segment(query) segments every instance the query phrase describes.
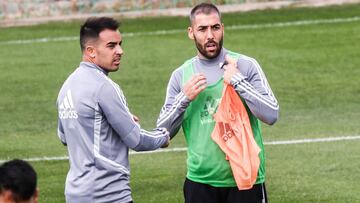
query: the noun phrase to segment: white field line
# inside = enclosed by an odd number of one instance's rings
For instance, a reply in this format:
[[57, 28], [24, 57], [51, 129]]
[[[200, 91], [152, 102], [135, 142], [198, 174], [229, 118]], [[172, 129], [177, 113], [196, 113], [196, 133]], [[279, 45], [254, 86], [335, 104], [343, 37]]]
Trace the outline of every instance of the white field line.
[[[291, 21], [287, 22], [269, 23], [262, 24], [242, 25], [225, 26], [225, 30], [248, 30], [252, 29], [273, 28], [287, 27], [296, 26], [313, 25], [320, 24], [325, 24], [344, 23], [351, 22], [360, 21], [360, 16], [354, 16], [356, 17], [344, 18], [323, 19], [313, 20]], [[0, 45], [3, 44], [25, 44], [38, 43], [57, 42], [70, 41], [74, 41], [80, 39], [76, 36], [69, 36], [67, 37], [45, 38], [41, 38], [25, 40], [20, 40], [0, 41]], [[137, 32], [123, 33], [122, 36], [125, 37], [150, 36], [158, 36], [172, 34], [182, 33], [186, 33], [186, 29], [174, 29], [172, 30], [161, 30], [149, 32]]]
[[[317, 138], [311, 139], [288, 140], [278, 141], [272, 141], [264, 142], [264, 145], [289, 145], [296, 144], [313, 143], [330, 142], [334, 142], [348, 140], [358, 140], [360, 139], [360, 135], [355, 136], [334, 137]], [[179, 152], [183, 152], [187, 150], [187, 149], [188, 148], [185, 147], [181, 148], [177, 148], [161, 149], [153, 151], [136, 152], [132, 151], [129, 152], [130, 155], [147, 154], [158, 153]], [[57, 157], [40, 157], [26, 158], [22, 159], [31, 162], [49, 161], [68, 160], [68, 156], [59, 156]], [[0, 160], [0, 164], [6, 161], [8, 160]]]

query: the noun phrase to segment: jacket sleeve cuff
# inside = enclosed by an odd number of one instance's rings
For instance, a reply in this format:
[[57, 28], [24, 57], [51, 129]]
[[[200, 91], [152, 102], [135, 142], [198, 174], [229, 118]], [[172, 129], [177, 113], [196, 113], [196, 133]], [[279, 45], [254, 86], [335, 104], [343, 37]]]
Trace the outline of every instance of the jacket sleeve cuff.
[[234, 74], [231, 79], [230, 84], [235, 87], [239, 84], [244, 80], [247, 78], [239, 72], [239, 73]]
[[181, 91], [179, 94], [179, 97], [181, 104], [182, 107], [187, 107], [191, 101], [190, 99], [185, 96], [187, 95], [183, 94], [185, 93]]

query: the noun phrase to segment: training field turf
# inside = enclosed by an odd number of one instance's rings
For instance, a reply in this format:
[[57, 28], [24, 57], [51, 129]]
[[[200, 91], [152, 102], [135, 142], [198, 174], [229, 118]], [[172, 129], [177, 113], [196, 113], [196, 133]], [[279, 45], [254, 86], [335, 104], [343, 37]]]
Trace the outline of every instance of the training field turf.
[[[225, 34], [224, 46], [229, 49], [256, 58], [262, 67], [280, 104], [280, 119], [274, 126], [262, 125], [265, 143], [267, 177], [266, 182], [269, 199], [271, 203], [288, 202], [360, 202], [360, 175], [359, 171], [360, 161], [360, 4], [347, 6], [256, 11], [245, 13], [224, 14]], [[55, 104], [57, 94], [63, 82], [79, 63], [81, 56], [78, 39], [80, 22], [69, 22], [65, 23], [54, 23], [29, 27], [0, 28], [0, 160], [67, 156], [66, 148], [61, 145], [56, 134], [57, 114]], [[194, 43], [187, 38], [186, 30], [188, 23], [187, 18], [164, 18], [122, 19], [122, 25], [124, 57], [119, 71], [110, 75], [113, 80], [119, 83], [125, 94], [131, 111], [140, 117], [142, 126], [146, 129], [153, 128], [163, 102], [167, 83], [172, 71], [196, 53]], [[183, 202], [182, 186], [186, 172], [186, 151], [180, 151], [145, 154], [134, 154], [130, 156], [132, 174], [131, 183], [135, 203], [160, 202], [166, 203]], [[65, 178], [69, 165], [67, 160], [40, 161], [31, 161], [39, 175], [40, 202], [65, 202], [63, 193]], [[180, 132], [169, 146], [170, 149], [187, 147]], [[338, 141], [324, 142], [314, 142], [318, 138], [333, 138], [338, 137]], [[303, 140], [296, 144], [276, 142], [276, 141]], [[304, 139], [309, 139], [310, 143], [303, 143]]]

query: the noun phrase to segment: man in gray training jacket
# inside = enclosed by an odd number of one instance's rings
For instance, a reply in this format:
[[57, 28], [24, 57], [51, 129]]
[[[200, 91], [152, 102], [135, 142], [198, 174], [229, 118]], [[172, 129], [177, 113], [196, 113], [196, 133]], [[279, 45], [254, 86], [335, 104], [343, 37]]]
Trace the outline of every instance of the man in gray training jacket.
[[[221, 21], [221, 14], [214, 4], [203, 3], [196, 6], [191, 10], [188, 31], [189, 38], [193, 40], [198, 51], [196, 56], [186, 62], [172, 73], [167, 89], [166, 99], [158, 120], [157, 125], [168, 129], [172, 138], [182, 126], [188, 147], [187, 154], [187, 173], [184, 185], [184, 195], [186, 203], [197, 203], [201, 202], [212, 203], [263, 203], [267, 201], [265, 186], [265, 160], [261, 129], [259, 120], [270, 125], [276, 122], [278, 118], [279, 106], [261, 68], [255, 59], [223, 48], [224, 25]], [[252, 188], [247, 190], [238, 190], [229, 163], [221, 149], [211, 138], [215, 123], [213, 116], [221, 99], [224, 83], [230, 84], [237, 92], [247, 110], [255, 140], [261, 150], [259, 154], [260, 164], [256, 181]]]
[[108, 77], [108, 73], [118, 70], [123, 52], [121, 47], [122, 39], [118, 28], [119, 24], [116, 20], [107, 17], [89, 18], [80, 28], [80, 44], [83, 55], [82, 61], [79, 66], [67, 79], [64, 83], [57, 98], [58, 118], [58, 135], [62, 143], [67, 146], [70, 160], [70, 169], [67, 176], [65, 190], [66, 202], [82, 203], [103, 202], [132, 202], [131, 191], [129, 184], [130, 172], [128, 157], [129, 148], [137, 151], [154, 150], [160, 147], [166, 147], [169, 142], [169, 134], [165, 128], [157, 128], [151, 131], [141, 129], [137, 118], [130, 113], [124, 96], [119, 86]]

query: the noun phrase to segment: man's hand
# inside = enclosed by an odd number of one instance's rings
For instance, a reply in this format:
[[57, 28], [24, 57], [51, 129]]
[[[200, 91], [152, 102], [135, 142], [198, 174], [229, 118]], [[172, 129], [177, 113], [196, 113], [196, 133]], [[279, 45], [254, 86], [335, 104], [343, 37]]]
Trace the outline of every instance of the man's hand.
[[170, 142], [170, 137], [167, 142], [163, 145], [162, 144], [161, 148], [167, 148], [169, 146]]
[[161, 132], [161, 133], [166, 135], [167, 137], [168, 138], [166, 143], [161, 146], [161, 148], [165, 148], [169, 146], [170, 142], [170, 138], [169, 134], [170, 135], [169, 131], [165, 128], [156, 128], [156, 130]]
[[224, 65], [224, 70], [225, 68], [224, 75], [224, 81], [228, 84], [230, 84], [231, 78], [232, 78], [234, 74], [238, 73], [240, 71], [237, 68], [237, 60], [234, 59], [227, 55], [226, 54], [225, 59], [228, 63], [227, 65]]
[[204, 74], [200, 73], [201, 74], [195, 74], [190, 80], [185, 83], [183, 87], [183, 91], [186, 97], [190, 100], [194, 100], [198, 94], [206, 88], [206, 78]]
[[132, 114], [133, 118], [134, 121], [139, 124], [140, 120], [138, 117]]

